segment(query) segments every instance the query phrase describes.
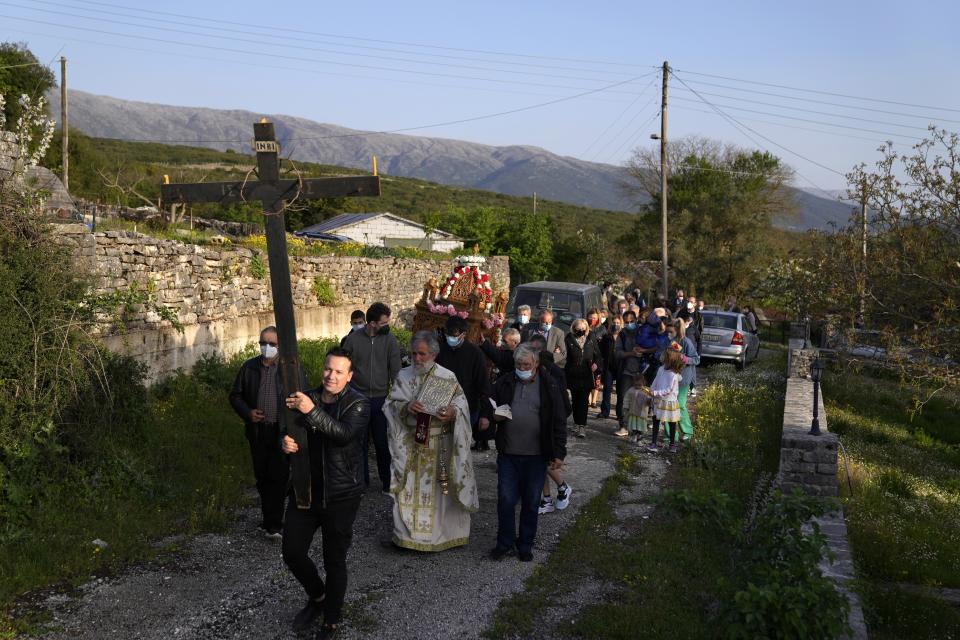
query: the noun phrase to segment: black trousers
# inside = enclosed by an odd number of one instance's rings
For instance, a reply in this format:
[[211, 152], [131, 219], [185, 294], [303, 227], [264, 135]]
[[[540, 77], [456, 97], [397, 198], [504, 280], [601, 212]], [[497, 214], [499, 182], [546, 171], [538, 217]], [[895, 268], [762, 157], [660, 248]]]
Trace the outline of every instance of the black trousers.
[[257, 490], [260, 497], [262, 513], [262, 526], [268, 530], [277, 531], [282, 530], [284, 503], [288, 483], [289, 467], [289, 460], [279, 447], [279, 433], [277, 424], [265, 423], [255, 423], [247, 426], [247, 437], [250, 449]]
[[621, 427], [625, 427], [627, 422], [623, 410], [623, 403], [627, 392], [633, 385], [633, 373], [622, 373], [617, 376], [616, 384], [617, 398], [616, 407], [617, 419]]
[[587, 423], [587, 419], [589, 396], [591, 389], [585, 388], [571, 388], [570, 391], [572, 399], [572, 412], [574, 424], [578, 426], [585, 426]]
[[[311, 599], [318, 599], [325, 596], [324, 605], [324, 623], [337, 624], [341, 621], [343, 603], [347, 585], [346, 556], [352, 541], [353, 525], [360, 503], [360, 497], [327, 504], [326, 508], [321, 507], [317, 498], [309, 510], [298, 509], [292, 495], [288, 502], [283, 532], [282, 551], [284, 561]], [[321, 529], [323, 562], [326, 575], [326, 583], [320, 578], [317, 567], [308, 554], [317, 528]]]

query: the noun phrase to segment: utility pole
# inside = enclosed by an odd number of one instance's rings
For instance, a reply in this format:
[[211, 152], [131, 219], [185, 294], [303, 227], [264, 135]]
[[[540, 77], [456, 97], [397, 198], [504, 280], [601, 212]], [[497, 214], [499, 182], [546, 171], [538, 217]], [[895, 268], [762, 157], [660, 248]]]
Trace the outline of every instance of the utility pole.
[[858, 321], [862, 329], [865, 325], [866, 301], [866, 279], [867, 257], [867, 182], [865, 178], [861, 182], [860, 194], [861, 216], [861, 257], [859, 291], [859, 306]]
[[668, 62], [664, 60], [663, 67], [660, 146], [661, 146], [661, 186], [662, 268], [663, 294], [664, 299], [669, 301], [668, 274], [667, 218], [668, 202], [668, 187], [667, 138], [667, 99], [669, 68]]
[[65, 189], [69, 192], [68, 143], [68, 111], [67, 88], [67, 59], [62, 55], [60, 59], [61, 67], [61, 127], [62, 139], [61, 143], [62, 149], [62, 182]]
[[537, 212], [537, 196], [536, 192], [533, 192], [533, 212], [535, 216]]

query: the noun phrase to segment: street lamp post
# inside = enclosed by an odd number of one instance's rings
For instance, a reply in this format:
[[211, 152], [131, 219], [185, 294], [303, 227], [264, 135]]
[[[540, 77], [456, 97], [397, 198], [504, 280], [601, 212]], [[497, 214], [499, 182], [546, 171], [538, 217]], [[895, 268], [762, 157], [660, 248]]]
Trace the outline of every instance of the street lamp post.
[[813, 384], [813, 417], [809, 434], [817, 436], [821, 434], [819, 422], [819, 395], [818, 395], [823, 366], [819, 357], [810, 364], [810, 377]]

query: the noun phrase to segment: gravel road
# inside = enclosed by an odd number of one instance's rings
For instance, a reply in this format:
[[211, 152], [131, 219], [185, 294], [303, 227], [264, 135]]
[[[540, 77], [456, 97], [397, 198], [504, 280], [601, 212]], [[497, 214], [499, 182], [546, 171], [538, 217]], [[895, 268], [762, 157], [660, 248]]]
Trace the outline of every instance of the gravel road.
[[[345, 624], [339, 638], [478, 638], [499, 601], [522, 588], [523, 582], [548, 555], [562, 530], [572, 523], [578, 511], [612, 473], [619, 440], [612, 434], [617, 425], [611, 420], [591, 421], [586, 440], [570, 439], [565, 475], [574, 492], [567, 510], [541, 516], [534, 563], [522, 563], [513, 558], [494, 563], [486, 554], [494, 546], [496, 527], [496, 453], [474, 453], [481, 510], [473, 516], [470, 545], [436, 554], [391, 551], [380, 546], [379, 541], [391, 528], [391, 499], [376, 492], [365, 496], [356, 522], [354, 542], [347, 561], [350, 573]], [[279, 544], [257, 535], [258, 508], [241, 510], [230, 532], [198, 536], [181, 545], [181, 551], [160, 561], [133, 567], [116, 576], [94, 580], [82, 586], [74, 597], [53, 596], [44, 604], [52, 616], [41, 637], [50, 639], [73, 638], [135, 638], [165, 640], [178, 638], [296, 638], [289, 623], [306, 599], [281, 560]], [[314, 544], [313, 558], [319, 557], [319, 534]]]

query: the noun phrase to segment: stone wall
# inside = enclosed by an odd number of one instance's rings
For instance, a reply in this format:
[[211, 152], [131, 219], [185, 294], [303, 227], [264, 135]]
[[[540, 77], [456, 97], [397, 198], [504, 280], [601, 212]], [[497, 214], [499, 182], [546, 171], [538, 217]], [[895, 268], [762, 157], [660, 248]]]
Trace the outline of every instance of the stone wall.
[[[98, 293], [105, 294], [134, 287], [150, 291], [155, 301], [175, 311], [185, 330], [180, 334], [148, 308], [132, 308], [123, 333], [107, 325], [101, 331], [109, 348], [130, 353], [147, 363], [154, 380], [177, 368], [189, 368], [201, 355], [213, 352], [232, 354], [256, 339], [262, 327], [274, 323], [269, 275], [258, 277], [258, 268], [267, 264], [265, 252], [241, 247], [199, 246], [122, 231], [90, 233], [81, 225], [57, 225], [57, 240], [75, 246], [78, 258], [95, 267]], [[431, 277], [445, 277], [451, 269], [450, 262], [421, 259], [331, 257], [293, 257], [289, 260], [299, 338], [315, 338], [344, 335], [349, 329], [349, 312], [378, 300], [391, 305], [396, 323], [407, 327], [425, 282]], [[488, 259], [487, 269], [498, 290], [509, 288], [509, 259], [499, 255]], [[318, 278], [330, 283], [338, 299], [334, 306], [320, 306], [313, 289]]]
[[836, 496], [838, 488], [837, 478], [838, 444], [836, 435], [829, 432], [822, 394], [818, 398], [818, 417], [821, 435], [809, 435], [813, 413], [813, 382], [808, 379], [809, 363], [816, 358], [816, 350], [803, 349], [803, 339], [790, 339], [789, 374], [786, 388], [780, 463], [781, 486], [786, 493], [798, 488], [811, 495], [826, 496]]

